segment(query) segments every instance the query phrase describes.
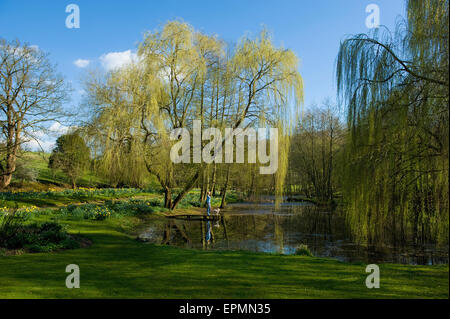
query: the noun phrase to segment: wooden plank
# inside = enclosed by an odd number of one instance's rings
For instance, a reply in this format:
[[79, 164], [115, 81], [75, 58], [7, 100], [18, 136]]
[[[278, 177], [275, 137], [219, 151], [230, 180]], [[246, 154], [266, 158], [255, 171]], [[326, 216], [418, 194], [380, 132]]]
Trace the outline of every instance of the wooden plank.
[[165, 217], [176, 219], [180, 219], [205, 220], [213, 220], [218, 219], [222, 216], [220, 215], [209, 215], [211, 216], [203, 215], [192, 215], [186, 214], [188, 215], [179, 215], [167, 216]]

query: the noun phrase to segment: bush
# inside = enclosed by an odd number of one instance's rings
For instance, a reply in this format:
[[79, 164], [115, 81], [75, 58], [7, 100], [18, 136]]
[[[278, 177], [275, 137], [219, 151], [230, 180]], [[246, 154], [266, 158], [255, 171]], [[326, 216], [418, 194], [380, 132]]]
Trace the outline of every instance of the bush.
[[300, 244], [296, 249], [295, 253], [296, 255], [307, 256], [313, 257], [313, 255], [312, 253], [306, 244]]
[[[27, 206], [29, 207], [16, 208], [14, 211], [13, 215], [14, 215], [16, 219], [19, 218], [25, 221], [25, 220], [29, 220], [33, 215], [37, 215], [38, 214], [38, 210], [36, 206]], [[11, 214], [11, 209], [7, 207], [4, 207], [0, 208], [0, 219], [1, 221], [3, 217], [9, 215], [7, 214]]]
[[20, 249], [24, 248], [32, 252], [47, 252], [62, 249], [71, 249], [79, 247], [79, 243], [67, 234], [63, 226], [54, 222], [48, 222], [40, 224], [36, 223], [25, 225], [23, 217], [17, 216], [14, 212], [3, 216], [0, 226], [0, 247], [8, 249]]
[[16, 165], [16, 168], [13, 177], [17, 180], [21, 181], [22, 186], [24, 181], [27, 181], [32, 182], [36, 181], [38, 174], [37, 170], [31, 167], [27, 166], [24, 162], [20, 161], [18, 161]]
[[110, 217], [111, 213], [108, 208], [109, 207], [102, 206], [98, 206], [94, 208], [92, 218], [96, 220], [103, 220], [107, 218], [108, 217]]
[[163, 202], [162, 198], [154, 198], [148, 201], [150, 205], [150, 206], [154, 207], [155, 206], [161, 206], [161, 207], [163, 206]]

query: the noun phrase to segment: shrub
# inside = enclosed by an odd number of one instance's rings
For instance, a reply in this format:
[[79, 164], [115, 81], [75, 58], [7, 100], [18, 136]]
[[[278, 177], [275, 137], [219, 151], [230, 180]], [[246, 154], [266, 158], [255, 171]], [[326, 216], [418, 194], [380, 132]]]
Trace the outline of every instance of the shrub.
[[154, 198], [148, 201], [150, 205], [151, 206], [163, 206], [163, 202], [162, 198]]
[[28, 181], [32, 182], [36, 181], [38, 174], [37, 170], [33, 168], [28, 166], [22, 161], [18, 161], [16, 165], [16, 167], [15, 171], [13, 175], [15, 179], [21, 181], [21, 185], [23, 185], [24, 181]]
[[98, 206], [94, 208], [93, 212], [93, 216], [92, 218], [96, 220], [103, 220], [107, 218], [108, 217], [110, 217], [111, 213], [108, 208], [109, 207], [102, 206]]
[[40, 224], [36, 223], [25, 225], [24, 223], [24, 219], [12, 212], [3, 216], [0, 226], [0, 247], [8, 249], [20, 249], [24, 248], [32, 252], [47, 252], [62, 249], [70, 249], [79, 247], [79, 243], [68, 235], [64, 228], [61, 225], [54, 222], [48, 222]]
[[312, 253], [306, 244], [300, 244], [296, 249], [295, 253], [296, 255], [307, 256], [313, 257], [313, 255]]
[[56, 141], [56, 146], [49, 159], [49, 166], [52, 170], [61, 169], [70, 179], [73, 188], [76, 188], [76, 181], [83, 173], [89, 164], [90, 158], [89, 153], [90, 155], [89, 149], [84, 140], [78, 133], [74, 132], [75, 133], [66, 134], [59, 137]]

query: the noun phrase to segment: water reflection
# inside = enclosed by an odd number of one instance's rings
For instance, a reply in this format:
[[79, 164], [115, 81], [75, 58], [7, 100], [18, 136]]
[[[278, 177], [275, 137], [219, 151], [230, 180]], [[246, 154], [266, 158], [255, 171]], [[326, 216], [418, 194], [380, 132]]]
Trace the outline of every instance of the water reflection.
[[211, 225], [209, 219], [207, 222], [207, 229], [205, 239], [207, 243], [209, 243], [211, 239]]
[[372, 263], [385, 262], [408, 264], [431, 264], [448, 263], [448, 246], [439, 247], [431, 244], [415, 245], [411, 242], [403, 241], [399, 243], [388, 241], [374, 245], [361, 245], [353, 241], [345, 226], [345, 221], [342, 215], [336, 212], [322, 211], [312, 206], [301, 203], [284, 204], [277, 210], [272, 203], [242, 203], [228, 206], [221, 217], [211, 221], [161, 218], [153, 222], [142, 231], [140, 238], [153, 243], [203, 249], [221, 249], [244, 250], [290, 254], [294, 254], [297, 246], [301, 244], [306, 244], [315, 256], [336, 258], [343, 261]]

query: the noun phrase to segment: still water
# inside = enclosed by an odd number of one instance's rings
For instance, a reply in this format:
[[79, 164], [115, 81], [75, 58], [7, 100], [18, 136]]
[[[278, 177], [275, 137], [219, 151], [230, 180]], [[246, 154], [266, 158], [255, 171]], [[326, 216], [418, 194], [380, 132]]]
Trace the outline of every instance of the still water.
[[221, 211], [221, 216], [211, 221], [164, 218], [157, 219], [143, 229], [139, 237], [147, 242], [191, 248], [214, 250], [244, 250], [288, 254], [294, 254], [297, 247], [301, 244], [306, 244], [315, 257], [331, 257], [342, 261], [372, 263], [386, 262], [408, 264], [424, 264], [428, 265], [444, 263], [448, 263], [448, 246], [438, 246], [430, 244], [415, 245], [411, 243], [385, 243], [374, 245], [362, 245], [351, 240], [351, 236], [346, 229], [344, 217], [340, 213], [323, 210], [306, 203], [284, 203], [277, 210], [272, 202], [266, 203], [249, 203], [229, 204], [226, 209]]

